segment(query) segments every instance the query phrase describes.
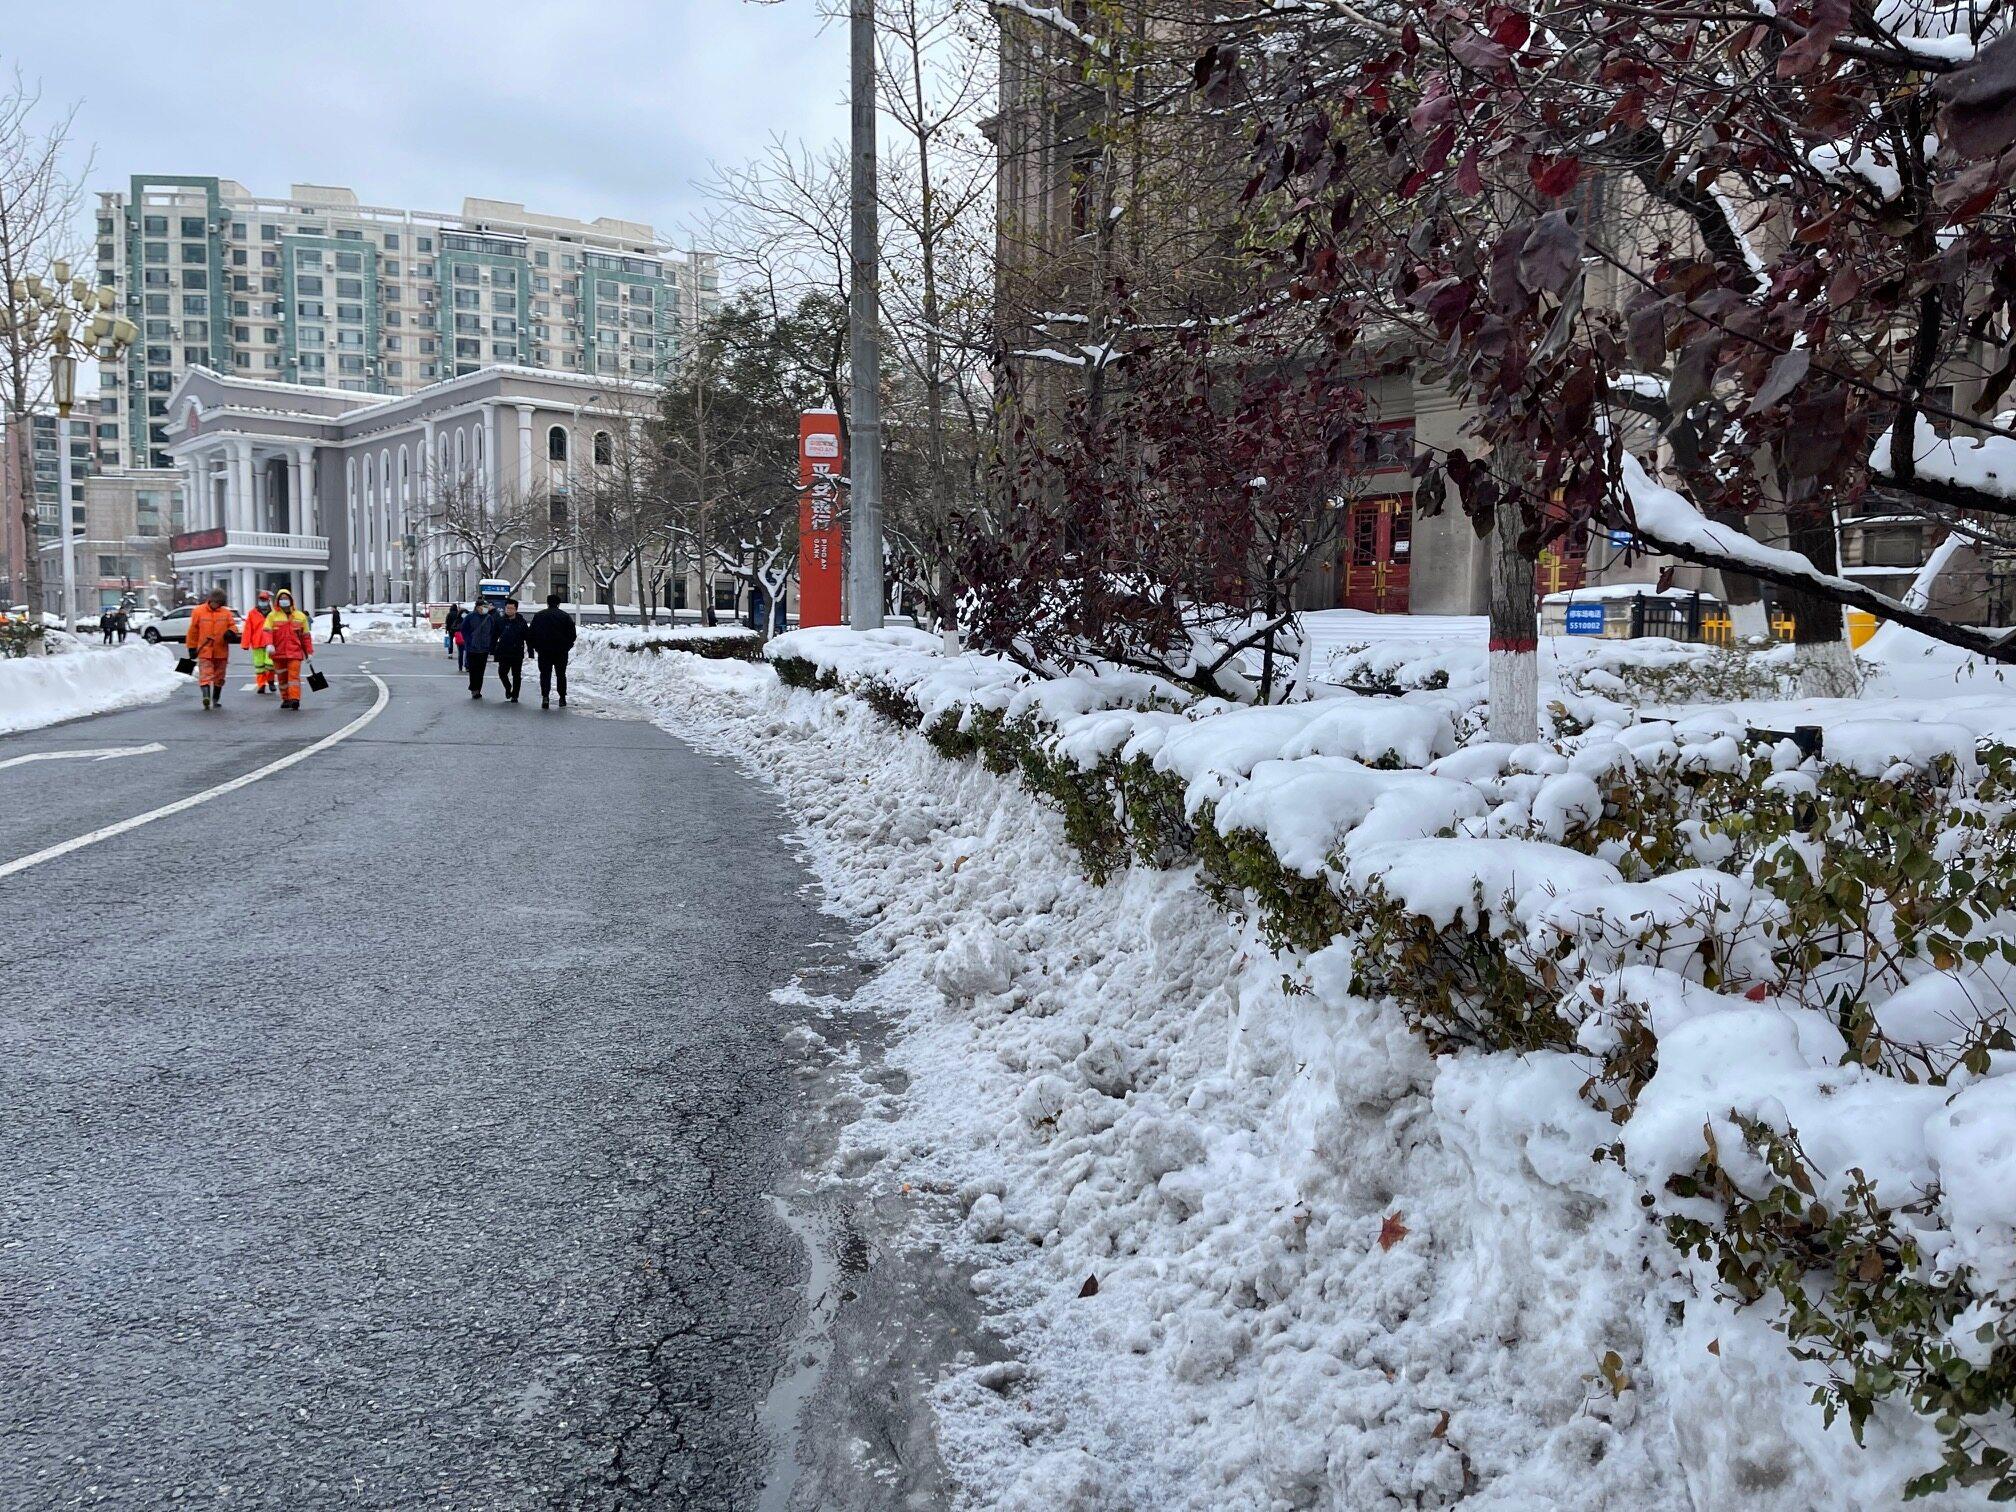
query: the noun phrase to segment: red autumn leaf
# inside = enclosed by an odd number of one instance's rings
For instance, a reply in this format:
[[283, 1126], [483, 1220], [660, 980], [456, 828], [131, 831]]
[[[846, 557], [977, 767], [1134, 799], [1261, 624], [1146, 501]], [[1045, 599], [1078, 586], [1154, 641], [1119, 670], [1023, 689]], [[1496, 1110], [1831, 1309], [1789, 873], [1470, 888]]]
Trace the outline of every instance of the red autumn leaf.
[[1397, 1212], [1384, 1216], [1377, 1241], [1382, 1251], [1388, 1251], [1410, 1232], [1401, 1220], [1401, 1216]]
[[1476, 150], [1473, 146], [1467, 150], [1459, 162], [1455, 177], [1456, 186], [1461, 195], [1474, 196], [1482, 193], [1484, 188]]
[[1571, 156], [1555, 157], [1536, 153], [1529, 161], [1529, 174], [1537, 190], [1544, 195], [1558, 199], [1571, 192], [1579, 180], [1581, 165], [1579, 159]]
[[1096, 1296], [1099, 1291], [1099, 1283], [1096, 1274], [1089, 1274], [1078, 1295], [1080, 1299]]
[[1759, 982], [1747, 990], [1744, 995], [1749, 1000], [1755, 1002], [1762, 1002], [1769, 996], [1769, 990], [1767, 984]]

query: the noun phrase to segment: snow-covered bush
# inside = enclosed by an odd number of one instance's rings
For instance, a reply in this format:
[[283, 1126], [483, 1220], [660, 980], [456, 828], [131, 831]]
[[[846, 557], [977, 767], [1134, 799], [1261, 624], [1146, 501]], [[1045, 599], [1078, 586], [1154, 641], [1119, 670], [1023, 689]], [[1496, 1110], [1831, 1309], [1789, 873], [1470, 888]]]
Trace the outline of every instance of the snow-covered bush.
[[[1196, 868], [1203, 887], [1284, 952], [1348, 951], [1354, 992], [1390, 1002], [1433, 1051], [1512, 1051], [1558, 1062], [1617, 1136], [1589, 1153], [1630, 1172], [1696, 1286], [1767, 1313], [1820, 1382], [1817, 1399], [1857, 1428], [1893, 1398], [1935, 1419], [1947, 1453], [1911, 1486], [1919, 1494], [1957, 1481], [2016, 1496], [2008, 1457], [2016, 1359], [2016, 754], [1938, 722], [1866, 719], [1831, 726], [1823, 760], [1716, 713], [1621, 725], [1592, 697], [1574, 735], [1524, 748], [1469, 742], [1433, 690], [1260, 709], [1192, 698], [1152, 679], [1034, 679], [985, 658], [945, 658], [918, 640], [865, 646], [784, 637], [769, 654], [791, 686], [847, 690], [948, 757], [983, 761], [1058, 805], [1086, 871], [1104, 881], [1128, 864]], [[1671, 664], [1699, 670], [1698, 647]]]
[[655, 653], [678, 651], [706, 658], [726, 658], [753, 661], [761, 659], [763, 642], [759, 633], [744, 626], [673, 625], [649, 627], [589, 627], [586, 633], [596, 642], [619, 650]]

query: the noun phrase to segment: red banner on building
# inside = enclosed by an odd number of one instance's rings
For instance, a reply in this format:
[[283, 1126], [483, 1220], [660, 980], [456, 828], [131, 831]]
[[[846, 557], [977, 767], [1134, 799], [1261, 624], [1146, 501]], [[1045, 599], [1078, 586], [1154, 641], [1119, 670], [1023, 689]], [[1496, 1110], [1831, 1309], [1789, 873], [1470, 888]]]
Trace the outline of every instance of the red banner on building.
[[838, 412], [828, 409], [802, 412], [800, 420], [799, 451], [800, 490], [799, 621], [801, 627], [842, 624], [843, 533], [840, 518], [843, 465]]
[[227, 533], [224, 527], [178, 533], [170, 537], [170, 553], [192, 552], [200, 550], [220, 548], [226, 545]]

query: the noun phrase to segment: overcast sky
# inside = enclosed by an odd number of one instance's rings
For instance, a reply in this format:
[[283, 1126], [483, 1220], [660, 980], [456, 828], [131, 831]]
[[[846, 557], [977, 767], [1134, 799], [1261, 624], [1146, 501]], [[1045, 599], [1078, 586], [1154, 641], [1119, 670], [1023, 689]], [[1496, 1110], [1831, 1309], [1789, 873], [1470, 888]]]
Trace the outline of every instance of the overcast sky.
[[90, 189], [124, 187], [131, 173], [215, 174], [278, 197], [294, 182], [348, 185], [367, 203], [453, 213], [465, 195], [520, 201], [536, 212], [635, 219], [681, 239], [704, 214], [695, 182], [757, 153], [773, 133], [823, 142], [845, 133], [845, 26], [822, 25], [817, 0], [587, 0], [574, 4], [499, 4], [494, 0], [337, 0], [336, 4], [233, 0], [101, 0], [82, 9], [27, 1], [8, 7], [0, 63], [19, 66], [52, 103], [77, 104], [76, 140], [96, 151]]

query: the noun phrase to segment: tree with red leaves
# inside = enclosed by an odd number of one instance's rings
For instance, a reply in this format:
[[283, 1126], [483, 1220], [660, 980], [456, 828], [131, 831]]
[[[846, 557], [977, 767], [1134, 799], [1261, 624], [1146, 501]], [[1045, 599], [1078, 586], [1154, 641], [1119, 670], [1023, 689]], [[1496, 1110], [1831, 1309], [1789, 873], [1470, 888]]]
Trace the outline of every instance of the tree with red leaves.
[[1275, 702], [1292, 691], [1288, 652], [1296, 585], [1334, 545], [1354, 458], [1365, 451], [1370, 431], [1363, 393], [1327, 358], [1312, 361], [1242, 337], [1217, 340], [1200, 325], [1139, 347], [1092, 400], [1073, 397], [1043, 424], [1026, 415], [1017, 420], [1003, 529], [974, 532], [966, 543], [962, 577], [970, 585], [962, 621], [976, 648], [1004, 652], [1046, 672], [1103, 664], [1151, 672], [1199, 694]]
[[[1647, 549], [1777, 583], [1798, 622], [1799, 657], [1812, 691], [1843, 692], [1852, 680], [1840, 610], [1855, 605], [1990, 657], [2016, 658], [2011, 636], [1950, 624], [1840, 575], [1835, 513], [1876, 489], [1943, 526], [1980, 539], [2016, 515], [2016, 424], [1997, 412], [2016, 369], [2016, 232], [2008, 184], [2016, 158], [2016, 50], [2000, 0], [1976, 8], [1900, 0], [1873, 9], [1824, 0], [1760, 7], [1734, 0], [1612, 0], [1365, 7], [1257, 4], [1227, 24], [1196, 70], [1209, 102], [1260, 116], [1247, 209], [1279, 285], [1342, 353], [1403, 347], [1470, 410], [1468, 444], [1417, 460], [1422, 508], [1456, 501], [1482, 529], [1500, 531], [1499, 556], [1530, 561], [1563, 532], [1597, 526], [1626, 529]], [[1790, 550], [1752, 538], [1782, 528]]]

